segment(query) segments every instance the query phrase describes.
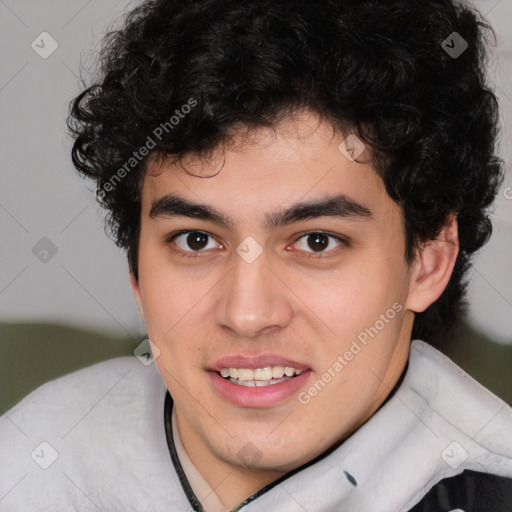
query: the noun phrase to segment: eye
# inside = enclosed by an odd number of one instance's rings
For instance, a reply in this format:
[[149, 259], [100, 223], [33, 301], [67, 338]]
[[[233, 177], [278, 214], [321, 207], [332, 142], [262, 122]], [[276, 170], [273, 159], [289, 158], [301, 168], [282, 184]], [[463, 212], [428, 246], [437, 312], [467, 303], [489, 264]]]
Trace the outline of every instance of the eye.
[[192, 231], [182, 231], [168, 237], [166, 241], [168, 243], [175, 242], [179, 249], [187, 253], [193, 253], [191, 255], [196, 252], [203, 252], [208, 249], [215, 248], [208, 243], [209, 238], [213, 242], [213, 238], [208, 233], [201, 231], [194, 230]]
[[[332, 245], [331, 240], [338, 242], [337, 248], [341, 245], [348, 245], [346, 241], [339, 237], [325, 233], [316, 232], [314, 233], [309, 233], [301, 236], [295, 244], [300, 250], [304, 250], [306, 252], [319, 253], [330, 252], [334, 249], [325, 250]], [[306, 243], [302, 242], [302, 248], [300, 245], [302, 240], [306, 240]], [[311, 251], [307, 250], [309, 247]]]
[[[185, 253], [184, 256], [189, 257], [194, 257], [207, 250], [215, 248], [216, 243], [221, 249], [223, 246], [215, 241], [211, 235], [206, 232], [195, 230], [185, 230], [170, 235], [166, 238], [165, 243], [170, 244], [174, 243], [180, 251]], [[314, 254], [321, 254], [332, 251], [337, 247], [344, 245], [349, 245], [347, 241], [337, 236], [319, 232], [303, 234], [294, 244], [302, 251]]]

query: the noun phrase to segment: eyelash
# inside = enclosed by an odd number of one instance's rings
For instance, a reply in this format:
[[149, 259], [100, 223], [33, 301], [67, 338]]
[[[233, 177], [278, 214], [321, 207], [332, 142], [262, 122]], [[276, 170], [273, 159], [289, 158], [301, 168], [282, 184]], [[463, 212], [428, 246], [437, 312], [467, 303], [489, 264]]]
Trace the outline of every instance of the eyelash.
[[[343, 246], [349, 246], [348, 241], [336, 235], [321, 231], [311, 231], [300, 235], [293, 243], [294, 245], [303, 238], [313, 235], [324, 235], [337, 241]], [[171, 233], [164, 241], [166, 245], [171, 245], [174, 240], [180, 236], [185, 234], [196, 233], [200, 233], [204, 234], [210, 238], [214, 239], [214, 237], [207, 232], [200, 230], [182, 230], [175, 233]], [[192, 258], [202, 257], [200, 253], [206, 252], [205, 250], [197, 251], [185, 251], [181, 249], [175, 249], [173, 246], [172, 250], [183, 257]], [[322, 254], [330, 253], [336, 250], [336, 248], [331, 250], [314, 253], [316, 252], [303, 251], [310, 254], [311, 254], [313, 258], [323, 258]]]

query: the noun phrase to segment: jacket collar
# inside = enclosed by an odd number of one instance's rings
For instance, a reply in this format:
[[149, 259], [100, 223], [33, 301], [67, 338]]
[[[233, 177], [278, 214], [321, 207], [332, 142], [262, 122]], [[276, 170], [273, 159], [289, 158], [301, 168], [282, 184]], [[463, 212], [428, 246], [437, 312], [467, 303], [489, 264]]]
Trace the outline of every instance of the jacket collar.
[[[415, 340], [411, 344], [408, 364], [398, 383], [373, 417], [334, 450], [326, 453], [261, 489], [234, 509], [246, 512], [266, 510], [286, 510], [290, 512], [343, 510], [347, 512], [360, 512], [367, 509], [376, 512], [405, 512], [421, 500], [431, 487], [441, 480], [461, 473], [466, 469], [512, 477], [512, 408], [472, 378], [440, 352], [423, 341]], [[171, 420], [172, 398], [167, 394], [165, 412], [167, 437], [171, 458], [185, 493], [195, 510], [202, 511], [201, 505], [190, 486], [179, 460], [173, 440]]]

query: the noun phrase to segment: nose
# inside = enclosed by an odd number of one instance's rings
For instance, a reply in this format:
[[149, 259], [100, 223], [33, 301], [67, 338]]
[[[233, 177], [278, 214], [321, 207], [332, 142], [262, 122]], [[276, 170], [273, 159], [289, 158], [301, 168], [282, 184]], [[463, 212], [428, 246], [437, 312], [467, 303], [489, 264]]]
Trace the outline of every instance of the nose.
[[268, 260], [264, 252], [255, 261], [248, 263], [236, 254], [232, 269], [224, 278], [220, 297], [215, 309], [215, 317], [217, 324], [224, 329], [228, 329], [239, 337], [252, 338], [267, 334], [271, 334], [289, 325], [293, 316], [293, 310], [289, 300], [291, 293], [285, 282], [284, 276], [280, 276], [270, 268]]

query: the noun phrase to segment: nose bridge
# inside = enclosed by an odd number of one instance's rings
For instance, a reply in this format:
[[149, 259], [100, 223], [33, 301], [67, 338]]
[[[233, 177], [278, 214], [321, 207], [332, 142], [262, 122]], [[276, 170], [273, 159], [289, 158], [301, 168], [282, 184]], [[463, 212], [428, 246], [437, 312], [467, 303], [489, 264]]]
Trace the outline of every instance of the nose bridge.
[[[291, 318], [292, 312], [286, 296], [285, 288], [275, 276], [269, 267], [268, 259], [264, 252], [254, 259], [244, 257], [244, 253], [240, 252], [234, 258], [232, 270], [226, 277], [224, 290], [216, 309], [216, 320], [219, 325], [228, 327], [241, 336], [248, 337], [253, 337], [259, 334], [264, 330], [274, 329], [278, 326], [282, 327], [288, 324]], [[239, 251], [243, 247], [242, 243]]]

